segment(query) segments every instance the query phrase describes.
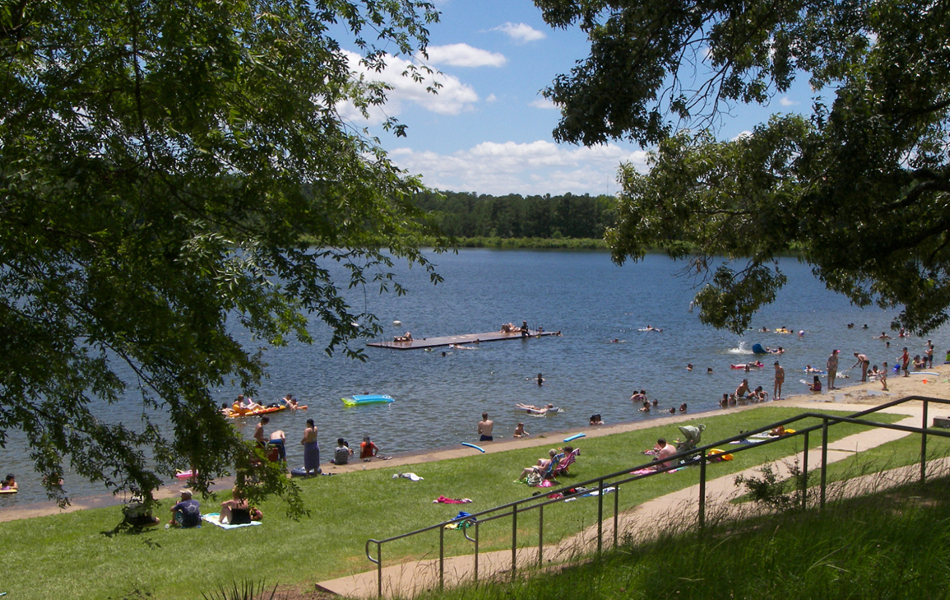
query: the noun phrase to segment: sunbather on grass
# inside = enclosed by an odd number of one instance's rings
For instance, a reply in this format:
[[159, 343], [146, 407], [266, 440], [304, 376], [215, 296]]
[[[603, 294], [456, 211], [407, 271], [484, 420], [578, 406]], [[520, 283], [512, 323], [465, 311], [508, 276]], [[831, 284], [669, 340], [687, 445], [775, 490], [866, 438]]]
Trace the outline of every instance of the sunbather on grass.
[[527, 467], [523, 471], [519, 478], [519, 480], [525, 479], [530, 473], [535, 473], [543, 477], [545, 474], [550, 472], [551, 465], [557, 455], [557, 449], [549, 449], [549, 458], [542, 458], [538, 460], [536, 465]]

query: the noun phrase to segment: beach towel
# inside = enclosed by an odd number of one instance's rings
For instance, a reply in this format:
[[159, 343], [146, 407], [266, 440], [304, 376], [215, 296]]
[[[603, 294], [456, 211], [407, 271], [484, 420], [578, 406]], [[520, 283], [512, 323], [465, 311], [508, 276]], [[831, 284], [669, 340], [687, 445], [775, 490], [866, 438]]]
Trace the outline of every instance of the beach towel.
[[474, 502], [468, 498], [456, 499], [445, 497], [444, 495], [440, 495], [438, 499], [434, 500], [433, 503], [458, 504], [462, 504]]
[[650, 474], [655, 472], [655, 470], [651, 468], [647, 467], [645, 468], [639, 469], [631, 472], [630, 474], [639, 475], [645, 475]]
[[416, 482], [424, 480], [424, 478], [417, 475], [417, 474], [409, 472], [411, 473], [398, 473], [393, 475], [393, 479], [401, 478], [405, 478], [411, 481]]
[[227, 523], [219, 523], [219, 513], [202, 514], [202, 520], [224, 529], [233, 529], [261, 525], [262, 523], [258, 521], [253, 521], [249, 523], [234, 525]]
[[[473, 525], [477, 519], [473, 517], [468, 519], [464, 518], [471, 517], [471, 514], [461, 510], [453, 519], [455, 522], [445, 525], [444, 529], [465, 529]], [[458, 519], [466, 519], [459, 522]]]

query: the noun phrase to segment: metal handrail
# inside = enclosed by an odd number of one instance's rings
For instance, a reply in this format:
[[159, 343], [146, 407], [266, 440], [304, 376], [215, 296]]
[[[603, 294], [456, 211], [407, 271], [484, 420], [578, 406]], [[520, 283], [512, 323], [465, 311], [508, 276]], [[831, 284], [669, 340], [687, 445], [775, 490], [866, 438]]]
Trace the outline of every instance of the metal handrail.
[[[470, 520], [474, 522], [475, 538], [469, 537], [467, 529], [463, 529], [464, 537], [475, 544], [474, 567], [474, 580], [478, 581], [479, 529], [481, 524], [510, 516], [512, 520], [512, 574], [517, 570], [517, 518], [524, 512], [537, 509], [539, 513], [539, 530], [538, 563], [543, 561], [543, 521], [544, 507], [589, 492], [585, 491], [571, 493], [570, 490], [580, 487], [589, 488], [596, 485], [598, 492], [598, 518], [597, 553], [602, 553], [603, 523], [603, 498], [606, 491], [612, 491], [614, 496], [614, 520], [613, 547], [618, 546], [619, 489], [621, 485], [679, 468], [678, 462], [699, 455], [700, 471], [699, 527], [705, 527], [705, 495], [707, 451], [719, 446], [809, 418], [821, 419], [821, 424], [799, 429], [795, 433], [732, 449], [728, 453], [733, 454], [762, 447], [797, 436], [804, 436], [803, 485], [807, 485], [808, 465], [807, 461], [809, 433], [822, 430], [822, 457], [820, 491], [820, 507], [824, 508], [825, 502], [828, 437], [828, 426], [840, 423], [847, 423], [921, 434], [921, 483], [926, 479], [926, 439], [928, 435], [950, 438], [950, 433], [927, 428], [928, 403], [950, 405], [950, 400], [914, 395], [895, 400], [845, 416], [808, 412], [724, 439], [679, 453], [663, 461], [672, 461], [674, 465], [643, 474], [630, 476], [631, 472], [654, 466], [654, 461], [575, 484], [551, 490], [547, 494], [525, 498], [413, 531], [379, 540], [369, 539], [365, 545], [367, 559], [377, 566], [377, 593], [382, 598], [382, 545], [437, 529], [440, 530], [439, 551], [439, 586], [444, 586], [444, 532], [446, 525]], [[861, 417], [912, 401], [924, 402], [922, 426], [915, 427], [863, 420]], [[376, 544], [376, 557], [371, 556], [370, 544]], [[806, 507], [807, 494], [802, 494], [802, 508]], [[560, 493], [559, 497], [552, 499], [548, 496]]]

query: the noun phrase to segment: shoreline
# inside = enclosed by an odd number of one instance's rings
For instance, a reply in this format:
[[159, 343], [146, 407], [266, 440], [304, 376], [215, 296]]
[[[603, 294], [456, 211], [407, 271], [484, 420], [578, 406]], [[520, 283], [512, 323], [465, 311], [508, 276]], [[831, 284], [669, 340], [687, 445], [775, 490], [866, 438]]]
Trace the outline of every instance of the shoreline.
[[[939, 375], [929, 376], [911, 373], [908, 377], [888, 376], [888, 392], [882, 391], [880, 381], [859, 383], [832, 391], [793, 393], [782, 400], [693, 413], [682, 413], [651, 419], [560, 430], [523, 438], [510, 438], [481, 444], [486, 453], [498, 453], [520, 448], [549, 445], [553, 440], [560, 444], [563, 438], [582, 433], [591, 438], [669, 425], [711, 414], [749, 410], [775, 405], [810, 407], [814, 405], [871, 406], [902, 397], [915, 395], [950, 399], [950, 364], [938, 364], [929, 370]], [[71, 498], [69, 507], [61, 510], [53, 500], [0, 508], [0, 523], [24, 519], [120, 505], [128, 501], [128, 492]], [[358, 471], [421, 464], [470, 456], [478, 450], [461, 446], [411, 452], [394, 456], [389, 460], [374, 460], [363, 462], [356, 458], [354, 462], [341, 466], [326, 463], [321, 466], [325, 473], [342, 474]], [[156, 489], [155, 498], [160, 500], [177, 497], [177, 485]], [[234, 479], [229, 477], [218, 481], [211, 487], [214, 492], [230, 489]], [[787, 380], [785, 384], [789, 390], [802, 383]], [[950, 417], [950, 406], [941, 412]], [[930, 417], [938, 416], [935, 409]]]

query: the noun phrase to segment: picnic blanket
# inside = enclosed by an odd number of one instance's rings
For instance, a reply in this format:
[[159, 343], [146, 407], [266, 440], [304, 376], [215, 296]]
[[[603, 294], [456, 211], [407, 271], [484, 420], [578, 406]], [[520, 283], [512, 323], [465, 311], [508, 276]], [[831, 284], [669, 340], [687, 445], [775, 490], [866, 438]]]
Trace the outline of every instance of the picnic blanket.
[[249, 523], [234, 525], [227, 523], [222, 523], [219, 521], [220, 513], [208, 513], [202, 515], [202, 520], [224, 529], [233, 529], [261, 525], [262, 523], [258, 521], [253, 521]]

